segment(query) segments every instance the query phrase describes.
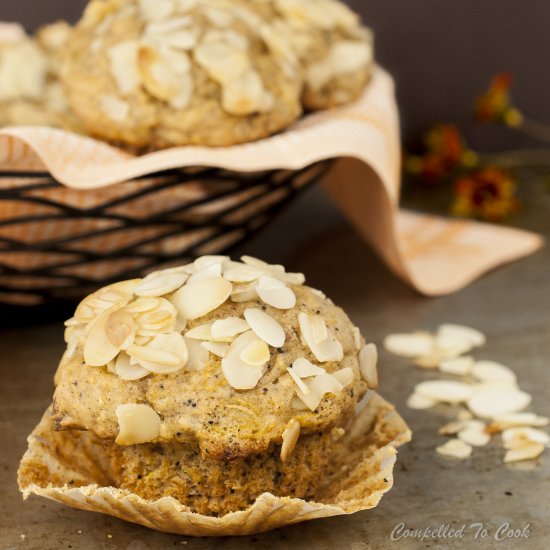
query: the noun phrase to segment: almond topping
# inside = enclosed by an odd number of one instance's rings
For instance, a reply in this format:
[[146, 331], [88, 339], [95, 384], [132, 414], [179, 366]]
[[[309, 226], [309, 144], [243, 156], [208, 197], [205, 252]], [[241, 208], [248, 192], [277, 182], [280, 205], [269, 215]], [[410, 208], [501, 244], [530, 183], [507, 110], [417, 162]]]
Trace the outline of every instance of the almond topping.
[[279, 348], [283, 346], [285, 342], [285, 332], [279, 323], [261, 309], [250, 308], [245, 310], [244, 315], [247, 323], [257, 336], [272, 347]]
[[215, 277], [190, 283], [181, 288], [172, 295], [171, 300], [178, 310], [182, 318], [188, 320], [192, 320], [203, 316], [221, 306], [229, 297], [232, 291], [232, 284], [228, 281], [220, 277]]
[[107, 336], [112, 345], [122, 350], [125, 349], [132, 344], [136, 333], [136, 325], [132, 317], [128, 312], [121, 310], [112, 313], [107, 317], [105, 331], [106, 329]]
[[241, 390], [246, 390], [254, 388], [263, 375], [264, 365], [252, 366], [244, 362], [240, 354], [252, 343], [260, 341], [251, 330], [240, 335], [233, 343], [230, 347], [226, 355], [222, 359], [222, 371], [227, 381], [234, 389]]
[[142, 297], [160, 297], [173, 292], [180, 288], [185, 283], [188, 278], [188, 274], [181, 272], [166, 273], [161, 271], [159, 272], [153, 273], [144, 278], [143, 282], [135, 289], [135, 295]]
[[[313, 339], [312, 324], [312, 316], [306, 314], [302, 312], [298, 317], [300, 329], [304, 340], [318, 361], [323, 362], [336, 361], [340, 361], [344, 358], [343, 348], [341, 344], [334, 336], [331, 331], [327, 331], [327, 338], [322, 342], [318, 343]], [[321, 321], [324, 322], [321, 317]]]
[[262, 301], [266, 304], [276, 308], [285, 310], [293, 308], [296, 304], [296, 297], [293, 291], [283, 283], [277, 279], [270, 276], [262, 276], [259, 280], [256, 290]]
[[373, 344], [368, 344], [362, 348], [359, 354], [359, 359], [361, 374], [370, 389], [378, 389], [378, 384], [377, 361], [378, 360], [377, 347]]
[[114, 373], [123, 380], [130, 381], [134, 381], [148, 376], [151, 372], [137, 364], [132, 364], [129, 356], [125, 353], [120, 353], [116, 359], [114, 366]]
[[150, 442], [157, 438], [160, 433], [161, 420], [159, 416], [149, 405], [141, 404], [126, 404], [117, 406], [116, 411], [119, 427], [119, 433], [114, 443], [120, 445], [135, 445]]
[[292, 453], [298, 441], [301, 429], [300, 423], [296, 419], [292, 419], [287, 425], [282, 435], [282, 439], [283, 439], [280, 456], [282, 462], [286, 462]]
[[224, 319], [215, 321], [211, 327], [211, 332], [213, 339], [228, 338], [233, 338], [244, 332], [248, 331], [251, 328], [246, 320], [236, 317], [231, 317]]
[[250, 343], [240, 352], [240, 359], [250, 366], [263, 366], [269, 361], [270, 357], [269, 349], [265, 342], [258, 339]]

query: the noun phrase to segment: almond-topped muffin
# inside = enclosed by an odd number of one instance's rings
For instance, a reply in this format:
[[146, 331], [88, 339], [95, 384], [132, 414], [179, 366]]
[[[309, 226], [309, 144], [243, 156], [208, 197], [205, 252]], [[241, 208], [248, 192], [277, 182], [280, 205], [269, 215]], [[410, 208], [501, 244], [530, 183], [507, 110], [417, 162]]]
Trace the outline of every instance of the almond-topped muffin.
[[245, 508], [265, 491], [278, 496], [314, 497], [336, 441], [344, 434], [358, 402], [369, 387], [376, 387], [376, 349], [367, 345], [345, 313], [320, 292], [304, 285], [303, 276], [246, 256], [241, 263], [222, 256], [207, 256], [181, 267], [153, 273], [145, 278], [117, 283], [92, 294], [81, 303], [67, 325], [66, 338], [68, 346], [57, 373], [52, 420], [57, 430], [86, 430], [102, 441], [111, 465], [112, 484], [152, 500], [171, 495], [196, 512], [218, 515]]
[[5, 24], [0, 26], [0, 126], [49, 126], [79, 132], [80, 124], [71, 111], [62, 86], [59, 80], [59, 54], [69, 39], [71, 28], [67, 23], [58, 22], [41, 28], [35, 37], [29, 36], [17, 25]]
[[302, 78], [299, 66], [280, 65], [259, 34], [263, 19], [251, 9], [247, 0], [92, 0], [76, 28], [65, 58], [63, 78], [72, 107], [92, 135], [138, 149], [151, 149], [190, 144], [214, 146], [224, 146], [257, 140], [287, 127], [301, 115]]

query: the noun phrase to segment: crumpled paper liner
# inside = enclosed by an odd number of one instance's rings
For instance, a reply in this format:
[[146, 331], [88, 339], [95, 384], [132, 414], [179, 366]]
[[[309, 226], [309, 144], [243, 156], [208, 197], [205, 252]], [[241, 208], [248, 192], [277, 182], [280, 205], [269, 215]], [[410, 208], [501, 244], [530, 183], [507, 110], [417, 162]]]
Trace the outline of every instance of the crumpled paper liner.
[[394, 407], [373, 391], [360, 405], [352, 426], [345, 435], [334, 456], [334, 462], [342, 467], [332, 469], [337, 473], [325, 480], [320, 495], [322, 502], [307, 502], [301, 499], [276, 497], [269, 493], [262, 494], [250, 508], [217, 518], [197, 514], [171, 497], [150, 501], [128, 491], [108, 486], [108, 465], [99, 445], [85, 432], [71, 431], [55, 432], [52, 427], [49, 408], [28, 439], [29, 446], [19, 466], [18, 483], [25, 499], [34, 494], [54, 500], [75, 508], [107, 514], [160, 531], [189, 536], [212, 536], [249, 535], [313, 519], [353, 513], [375, 507], [383, 496], [393, 486], [393, 469], [396, 459], [396, 448], [410, 440], [411, 432]]
[[[66, 193], [67, 206], [100, 204], [107, 194], [127, 193], [125, 186], [144, 185], [128, 180], [168, 169], [199, 166], [220, 168], [238, 172], [254, 172], [268, 170], [299, 170], [326, 159], [341, 159], [324, 183], [331, 196], [365, 239], [371, 243], [395, 274], [422, 293], [432, 296], [446, 294], [460, 289], [482, 274], [497, 266], [532, 253], [543, 245], [541, 236], [526, 231], [487, 224], [422, 215], [399, 210], [401, 152], [398, 114], [393, 80], [382, 68], [376, 67], [371, 81], [360, 100], [350, 105], [305, 116], [284, 132], [256, 142], [224, 148], [212, 148], [193, 146], [168, 149], [136, 157], [100, 141], [51, 128], [7, 128], [0, 130], [0, 169], [46, 170], [67, 188], [52, 191]], [[35, 245], [43, 239], [74, 233], [72, 224], [83, 220], [64, 220], [65, 225], [54, 225], [32, 231], [32, 225], [25, 225], [24, 235], [12, 235], [10, 226], [0, 227], [0, 238], [23, 239]], [[107, 240], [110, 247], [123, 247], [129, 236], [110, 234]], [[0, 246], [0, 262], [7, 255], [17, 269], [24, 256], [3, 253]], [[181, 250], [180, 242], [162, 241], [163, 252]], [[5, 211], [0, 207], [0, 223], [17, 213]], [[150, 207], [141, 206], [132, 212], [148, 212]], [[30, 262], [38, 261], [37, 253], [33, 247]], [[108, 269], [111, 262], [103, 262], [97, 269]], [[152, 197], [153, 201], [171, 200], [160, 196]]]

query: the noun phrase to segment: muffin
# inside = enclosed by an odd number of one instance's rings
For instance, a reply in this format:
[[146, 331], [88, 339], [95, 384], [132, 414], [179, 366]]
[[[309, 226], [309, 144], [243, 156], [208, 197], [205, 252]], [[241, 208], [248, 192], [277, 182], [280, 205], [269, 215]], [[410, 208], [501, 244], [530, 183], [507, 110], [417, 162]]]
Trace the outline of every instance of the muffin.
[[16, 25], [0, 28], [0, 126], [51, 126], [78, 132], [80, 128], [79, 122], [71, 112], [62, 86], [59, 81], [60, 53], [70, 36], [70, 26], [62, 21], [44, 27], [33, 37], [27, 36], [21, 28]]
[[304, 78], [302, 101], [304, 108], [308, 110], [326, 109], [346, 104], [356, 100], [360, 97], [371, 76], [374, 61], [372, 32], [362, 24], [359, 16], [343, 3], [337, 0], [271, 0], [275, 13], [263, 30], [265, 38], [276, 48], [282, 49], [285, 45], [289, 45], [303, 70]]
[[307, 109], [324, 109], [353, 101], [359, 97], [370, 77], [373, 56], [371, 35], [351, 10], [337, 0], [207, 0], [92, 0], [74, 31], [64, 56], [62, 77], [72, 108], [92, 135], [138, 151], [185, 145], [227, 146], [261, 139], [288, 127]]
[[304, 275], [286, 272], [282, 266], [272, 266], [247, 256], [237, 263], [226, 257], [203, 257], [186, 266], [153, 273], [145, 278], [110, 285], [86, 298], [66, 325], [67, 349], [55, 377], [56, 386], [51, 419], [56, 430], [79, 437], [85, 432], [102, 450], [102, 458], [109, 466], [105, 474], [113, 487], [125, 489], [151, 502], [169, 495], [194, 512], [215, 517], [246, 508], [264, 493], [314, 500], [318, 498], [338, 444], [351, 425], [358, 401], [376, 384], [376, 349], [365, 342], [346, 314], [320, 292], [304, 285]]
[[263, 20], [248, 5], [257, 3], [244, 0], [211, 0], [204, 2], [193, 0], [92, 0], [76, 28], [67, 50], [63, 65], [63, 79], [72, 108], [92, 135], [137, 149], [152, 149], [189, 144], [224, 146], [257, 140], [287, 127], [301, 115], [302, 76], [298, 65], [280, 64], [265, 44], [259, 32]]

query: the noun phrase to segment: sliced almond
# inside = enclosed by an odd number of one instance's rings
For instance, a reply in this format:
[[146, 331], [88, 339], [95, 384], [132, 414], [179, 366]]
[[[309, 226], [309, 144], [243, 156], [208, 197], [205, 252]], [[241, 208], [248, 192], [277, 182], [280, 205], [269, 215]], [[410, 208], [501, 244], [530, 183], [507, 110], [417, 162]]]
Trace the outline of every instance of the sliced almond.
[[220, 358], [225, 357], [229, 348], [229, 344], [220, 342], [211, 342], [205, 341], [207, 342], [201, 342], [201, 346], [209, 352], [213, 353], [215, 355]]
[[471, 456], [473, 450], [471, 446], [463, 441], [459, 439], [451, 439], [443, 445], [436, 448], [437, 453], [444, 456], [460, 459], [465, 459]]
[[142, 297], [160, 297], [174, 292], [184, 285], [188, 278], [188, 274], [181, 272], [160, 272], [153, 273], [144, 278], [143, 282], [135, 289], [135, 295]]
[[377, 366], [378, 354], [376, 346], [373, 344], [366, 344], [361, 350], [359, 354], [359, 359], [361, 374], [370, 389], [378, 389], [378, 379]]
[[137, 364], [133, 365], [131, 362], [130, 357], [125, 353], [120, 353], [114, 363], [114, 373], [123, 380], [129, 381], [133, 381], [141, 379], [149, 375], [151, 372]]
[[222, 107], [228, 113], [237, 116], [246, 116], [255, 113], [271, 111], [275, 104], [275, 100], [271, 93], [267, 91], [260, 75], [255, 71], [250, 70], [239, 78], [225, 84], [222, 93]]
[[195, 273], [191, 275], [188, 281], [189, 283], [198, 281], [214, 277], [221, 277], [222, 273], [222, 267], [221, 263], [212, 263], [209, 265], [207, 265], [199, 269], [196, 269]]
[[233, 343], [230, 347], [226, 355], [222, 359], [222, 371], [227, 381], [234, 389], [241, 390], [248, 390], [255, 387], [263, 375], [265, 365], [253, 366], [249, 365], [242, 360], [241, 355], [242, 351], [252, 343], [258, 341], [258, 338], [251, 330], [240, 335]]
[[486, 342], [486, 338], [484, 334], [477, 330], [472, 328], [456, 324], [447, 323], [442, 325], [438, 329], [438, 336], [445, 337], [450, 337], [462, 339], [467, 341], [474, 347], [482, 347]]
[[168, 58], [165, 53], [146, 45], [142, 45], [138, 51], [138, 65], [140, 77], [144, 87], [153, 97], [165, 101], [171, 100], [179, 94], [181, 87], [181, 74], [189, 71], [191, 66], [188, 56], [183, 52], [178, 52], [178, 56], [177, 63], [174, 63], [175, 59], [174, 52]]
[[90, 325], [90, 330], [87, 336], [83, 353], [85, 363], [91, 366], [105, 366], [117, 356], [120, 351], [120, 348], [111, 343], [106, 331], [106, 327], [107, 321], [113, 311], [108, 311], [102, 314], [94, 321]]
[[199, 325], [190, 330], [185, 333], [185, 337], [190, 339], [199, 340], [209, 341], [213, 338], [212, 329], [213, 323], [208, 323], [206, 324]]
[[297, 387], [304, 395], [309, 395], [310, 391], [308, 387], [302, 379], [297, 373], [293, 367], [287, 367], [287, 371], [295, 383]]
[[455, 435], [465, 429], [467, 425], [467, 421], [461, 420], [455, 420], [446, 424], [439, 428], [438, 433], [440, 435]]
[[293, 371], [301, 378], [306, 378], [320, 374], [327, 373], [324, 369], [311, 363], [311, 362], [304, 358], [298, 358], [293, 362], [292, 367]]
[[430, 408], [435, 406], [438, 402], [432, 399], [425, 397], [425, 396], [415, 392], [409, 396], [406, 403], [408, 407], [414, 410], [422, 410]]
[[472, 375], [479, 380], [486, 382], [498, 381], [515, 385], [517, 381], [517, 378], [515, 374], [512, 370], [505, 366], [493, 361], [477, 361], [474, 365], [472, 371]]
[[262, 310], [255, 308], [249, 308], [244, 311], [244, 316], [246, 320], [246, 324], [251, 328], [258, 337], [271, 346], [275, 348], [279, 348], [283, 346], [285, 342], [285, 332], [281, 325], [273, 318]]
[[231, 300], [236, 303], [240, 303], [257, 300], [258, 296], [256, 288], [256, 284], [251, 284], [249, 285], [244, 285], [234, 286], [231, 295]]
[[455, 404], [465, 402], [471, 397], [474, 392], [474, 387], [464, 383], [455, 381], [439, 380], [421, 382], [415, 388], [415, 392], [427, 398], [437, 402], [442, 402]]
[[229, 256], [219, 255], [204, 255], [194, 260], [192, 265], [195, 271], [200, 271], [204, 269], [213, 265], [222, 265], [222, 266], [230, 260]]
[[298, 441], [301, 429], [300, 424], [296, 419], [292, 419], [287, 425], [284, 430], [282, 436], [282, 444], [280, 456], [282, 462], [286, 462], [292, 453]]
[[242, 264], [235, 262], [232, 266], [224, 270], [224, 278], [232, 282], [241, 283], [247, 283], [255, 281], [265, 274], [264, 270], [256, 267]]
[[246, 50], [231, 43], [225, 40], [207, 41], [202, 41], [194, 50], [194, 57], [196, 61], [206, 72], [211, 78], [220, 84], [225, 85], [241, 78], [248, 70], [250, 66], [250, 60]]
[[132, 346], [128, 348], [127, 352], [129, 356], [143, 367], [152, 372], [159, 374], [171, 374], [179, 371], [187, 364], [189, 357], [189, 353], [183, 337], [177, 333], [163, 334], [157, 336], [146, 346]]
[[158, 308], [161, 302], [155, 298], [137, 298], [136, 300], [130, 303], [124, 307], [124, 310], [132, 314], [138, 314], [150, 311]]
[[296, 392], [298, 396], [307, 406], [311, 411], [315, 411], [327, 393], [337, 395], [341, 393], [343, 386], [337, 379], [330, 375], [325, 373], [308, 379], [305, 383], [309, 391], [307, 394], [297, 388]]
[[257, 339], [246, 346], [240, 353], [240, 359], [250, 366], [264, 366], [270, 359], [270, 354], [268, 346], [264, 341]]
[[142, 17], [147, 21], [154, 21], [168, 18], [173, 12], [176, 6], [175, 0], [139, 0], [139, 7]]
[[507, 429], [502, 432], [502, 439], [506, 449], [511, 449], [529, 443], [539, 443], [547, 446], [550, 442], [550, 436], [544, 431], [529, 427], [516, 427]]
[[352, 383], [355, 377], [352, 367], [347, 367], [334, 372], [330, 374], [345, 387]]
[[188, 352], [188, 360], [185, 366], [186, 371], [196, 372], [197, 371], [202, 371], [206, 365], [209, 359], [209, 354], [208, 350], [204, 348], [201, 342], [184, 337], [184, 339]]
[[355, 347], [356, 351], [360, 351], [363, 345], [363, 339], [361, 335], [360, 331], [358, 327], [353, 327], [353, 334]]
[[545, 445], [538, 443], [527, 443], [525, 445], [508, 450], [505, 455], [504, 460], [505, 463], [510, 463], [528, 460], [533, 460], [539, 457], [543, 453], [545, 449]]
[[463, 357], [458, 357], [444, 360], [439, 363], [439, 370], [446, 374], [450, 374], [458, 376], [467, 376], [471, 374], [474, 363], [474, 359], [470, 356], [465, 356]]
[[550, 421], [547, 417], [538, 416], [534, 413], [526, 412], [521, 413], [515, 413], [499, 415], [493, 417], [493, 421], [489, 424], [488, 429], [491, 433], [500, 432], [507, 428], [516, 427], [544, 427], [549, 425]]
[[312, 316], [311, 319], [311, 328], [313, 340], [317, 343], [322, 342], [328, 338], [328, 333], [326, 324], [323, 319], [319, 316]]
[[305, 342], [315, 356], [317, 360], [321, 362], [340, 361], [344, 358], [344, 354], [342, 345], [330, 331], [327, 332], [328, 336], [326, 340], [319, 343], [313, 338], [312, 325], [312, 316], [306, 314], [302, 312], [297, 315], [302, 336]]
[[117, 406], [116, 411], [119, 427], [119, 432], [117, 437], [115, 443], [119, 445], [135, 445], [150, 442], [156, 439], [160, 433], [161, 421], [159, 415], [149, 405], [141, 404], [125, 404]]
[[215, 277], [190, 283], [176, 291], [171, 297], [171, 301], [175, 306], [183, 319], [192, 320], [203, 316], [218, 308], [228, 299], [232, 291], [232, 284], [221, 277]]
[[133, 343], [136, 333], [136, 324], [131, 314], [123, 310], [119, 310], [110, 313], [106, 320], [105, 329], [108, 338], [111, 344], [123, 351]]
[[489, 418], [500, 415], [518, 412], [526, 408], [530, 403], [532, 399], [530, 395], [520, 390], [505, 387], [503, 388], [493, 388], [478, 390], [468, 399], [467, 404], [472, 413], [481, 418]]
[[225, 338], [233, 338], [244, 332], [245, 332], [251, 329], [247, 320], [236, 317], [231, 317], [219, 320], [218, 320], [213, 323], [211, 327], [211, 331], [212, 337], [216, 339]]
[[269, 276], [262, 276], [259, 280], [256, 290], [258, 295], [264, 303], [278, 309], [286, 310], [293, 308], [296, 304], [296, 297], [293, 291], [283, 283], [277, 279]]
[[458, 432], [458, 438], [472, 446], [486, 446], [490, 441], [490, 435], [486, 431], [486, 424], [476, 420], [467, 421], [464, 428]]
[[384, 345], [385, 349], [401, 357], [414, 358], [428, 355], [434, 350], [435, 342], [433, 336], [427, 333], [419, 332], [411, 334], [393, 334], [386, 337], [384, 341]]
[[110, 119], [117, 122], [123, 122], [127, 120], [130, 114], [130, 105], [126, 102], [114, 95], [105, 94], [99, 97], [98, 102], [100, 110]]
[[138, 68], [138, 54], [139, 44], [137, 40], [127, 40], [119, 43], [109, 49], [107, 53], [109, 60], [111, 73], [116, 83], [119, 90], [122, 94], [128, 94], [138, 89], [141, 80]]

